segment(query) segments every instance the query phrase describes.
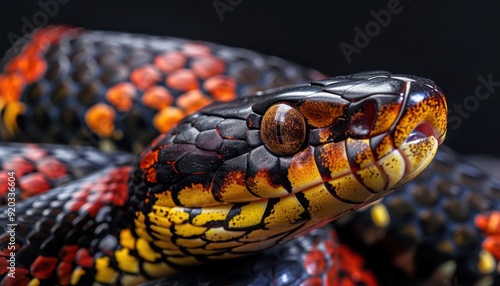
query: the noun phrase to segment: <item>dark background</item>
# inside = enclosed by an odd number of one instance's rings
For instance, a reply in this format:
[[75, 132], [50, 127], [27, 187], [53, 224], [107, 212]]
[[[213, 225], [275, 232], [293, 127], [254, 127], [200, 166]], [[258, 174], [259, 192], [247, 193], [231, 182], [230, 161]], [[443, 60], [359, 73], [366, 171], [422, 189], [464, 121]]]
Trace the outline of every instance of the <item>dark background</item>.
[[[275, 1], [237, 0], [177, 1], [171, 4], [164, 1], [108, 1], [40, 0], [44, 3], [57, 3], [58, 11], [48, 17], [48, 24], [63, 23], [91, 29], [110, 30], [173, 36], [211, 41], [233, 46], [243, 47], [278, 56], [312, 67], [331, 75], [344, 74], [373, 69], [384, 69], [399, 73], [415, 74], [433, 79], [447, 95], [450, 110], [457, 104], [469, 103], [470, 112], [464, 115], [452, 114], [463, 122], [452, 121], [446, 142], [452, 148], [464, 154], [493, 154], [500, 157], [499, 129], [500, 121], [500, 86], [492, 88], [490, 98], [479, 100], [475, 94], [476, 87], [481, 84], [479, 76], [500, 82], [500, 1], [459, 1], [401, 0], [397, 9], [399, 13], [392, 15], [389, 23], [378, 31], [373, 30], [368, 44], [360, 49], [360, 53], [351, 55], [352, 62], [348, 63], [339, 46], [342, 42], [354, 46], [355, 26], [362, 30], [374, 20], [371, 11], [387, 10], [388, 3], [394, 4], [398, 1], [317, 1]], [[11, 45], [8, 34], [22, 36], [23, 19], [35, 23], [34, 15], [43, 10], [38, 1], [8, 1], [3, 2], [0, 11], [0, 51], [2, 55]], [[214, 2], [220, 9], [229, 8], [218, 13], [214, 7]]]

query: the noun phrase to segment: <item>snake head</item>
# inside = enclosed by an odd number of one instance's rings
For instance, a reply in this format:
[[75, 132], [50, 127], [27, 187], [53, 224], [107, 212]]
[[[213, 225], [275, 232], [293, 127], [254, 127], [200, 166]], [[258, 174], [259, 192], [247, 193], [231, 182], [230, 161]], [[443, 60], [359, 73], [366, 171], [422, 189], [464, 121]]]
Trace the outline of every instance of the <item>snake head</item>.
[[267, 92], [260, 95], [240, 98], [233, 101], [213, 104], [189, 116], [168, 132], [158, 137], [140, 157], [131, 177], [130, 190], [132, 211], [136, 214], [135, 228], [136, 234], [167, 248], [181, 248], [183, 253], [192, 253], [198, 260], [245, 255], [286, 241], [386, 195], [419, 174], [433, 157], [446, 132], [447, 109], [444, 95], [432, 81], [414, 76], [395, 75], [385, 72], [369, 72], [329, 79]]
[[[430, 80], [414, 76], [402, 75], [392, 75], [383, 71], [373, 71], [313, 82], [310, 87], [293, 88], [263, 99], [254, 105], [254, 111], [262, 115], [261, 132], [265, 145], [272, 153], [282, 156], [296, 156], [300, 151], [311, 147], [315, 149], [315, 162], [322, 177], [330, 180], [347, 174], [351, 175], [351, 188], [358, 183], [372, 194], [399, 187], [419, 174], [430, 162], [436, 153], [438, 145], [442, 143], [446, 134], [447, 116], [446, 100], [441, 90]], [[367, 199], [362, 196], [352, 201], [358, 203]], [[311, 92], [317, 86], [321, 87], [321, 91]]]

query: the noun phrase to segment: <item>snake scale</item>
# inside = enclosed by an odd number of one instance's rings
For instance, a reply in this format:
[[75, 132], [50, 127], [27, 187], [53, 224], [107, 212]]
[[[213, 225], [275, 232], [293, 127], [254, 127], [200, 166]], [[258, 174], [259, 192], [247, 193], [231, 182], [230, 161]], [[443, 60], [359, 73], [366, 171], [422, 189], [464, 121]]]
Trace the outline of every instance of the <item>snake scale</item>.
[[[449, 150], [435, 151], [445, 137], [447, 108], [443, 94], [433, 82], [423, 78], [378, 71], [328, 78], [313, 70], [276, 58], [245, 50], [208, 43], [171, 38], [93, 31], [61, 26], [39, 29], [20, 51], [10, 50], [10, 59], [0, 75], [0, 134], [5, 141], [45, 143], [2, 143], [0, 150], [2, 207], [0, 217], [5, 222], [12, 216], [9, 206], [15, 193], [14, 225], [3, 226], [0, 238], [1, 285], [135, 285], [151, 280], [150, 285], [266, 285], [387, 285], [452, 282], [483, 285], [497, 283], [499, 208], [500, 182]], [[374, 202], [396, 189], [395, 193], [378, 202]], [[15, 177], [13, 190], [7, 187]], [[137, 158], [127, 152], [140, 153]]]

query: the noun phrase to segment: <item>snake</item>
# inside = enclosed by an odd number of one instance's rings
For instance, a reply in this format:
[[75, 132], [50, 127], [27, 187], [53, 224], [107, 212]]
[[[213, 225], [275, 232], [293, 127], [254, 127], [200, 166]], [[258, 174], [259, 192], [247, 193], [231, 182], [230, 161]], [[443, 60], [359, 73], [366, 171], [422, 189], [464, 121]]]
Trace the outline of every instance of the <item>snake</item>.
[[[0, 78], [1, 160], [0, 219], [7, 222], [0, 236], [1, 285], [159, 285], [229, 285], [323, 285], [375, 285], [427, 279], [436, 273], [452, 273], [443, 278], [475, 283], [493, 283], [497, 275], [499, 181], [447, 149], [437, 152], [446, 135], [447, 109], [444, 94], [432, 80], [416, 76], [375, 71], [332, 77], [284, 60], [243, 49], [175, 38], [87, 30], [64, 26], [53, 26], [37, 30], [20, 49], [10, 49]], [[398, 267], [394, 261], [403, 256], [417, 265]], [[448, 217], [459, 222], [447, 226]], [[418, 254], [430, 255], [424, 261]]]

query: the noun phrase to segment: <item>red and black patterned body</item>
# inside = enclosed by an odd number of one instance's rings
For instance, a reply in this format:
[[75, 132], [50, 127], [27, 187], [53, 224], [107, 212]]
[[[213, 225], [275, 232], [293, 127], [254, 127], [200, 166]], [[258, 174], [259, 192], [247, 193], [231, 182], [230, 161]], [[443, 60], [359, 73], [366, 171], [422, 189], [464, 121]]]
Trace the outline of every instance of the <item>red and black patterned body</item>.
[[[26, 285], [34, 279], [42, 282], [42, 285], [69, 285], [79, 281], [80, 285], [85, 285], [94, 281], [95, 271], [95, 259], [101, 256], [109, 255], [106, 250], [111, 251], [116, 247], [118, 234], [121, 229], [126, 226], [129, 219], [126, 212], [127, 196], [127, 183], [130, 167], [108, 167], [98, 172], [60, 187], [55, 188], [44, 194], [16, 203], [14, 219], [7, 225], [2, 225], [2, 235], [0, 239], [1, 254], [0, 261], [3, 271], [2, 276], [4, 285]], [[12, 217], [8, 215], [8, 209], [4, 208], [0, 215], [3, 221], [7, 221]], [[14, 269], [10, 269], [12, 260], [14, 258]], [[84, 278], [79, 279], [78, 274]]]
[[0, 136], [9, 141], [39, 142], [91, 146], [108, 149], [112, 148], [139, 152], [155, 137], [171, 128], [180, 119], [215, 100], [227, 101], [242, 95], [252, 94], [257, 91], [294, 83], [300, 83], [322, 77], [319, 73], [274, 57], [265, 56], [248, 50], [231, 48], [219, 45], [173, 38], [91, 31], [76, 28], [56, 26], [38, 30], [18, 54], [12, 49], [11, 59], [0, 74], [0, 101], [1, 113]]
[[116, 166], [130, 164], [133, 158], [130, 154], [116, 152], [109, 154], [101, 152], [89, 147], [71, 148], [58, 145], [42, 144], [3, 144], [0, 153], [0, 164], [1, 168], [4, 172], [0, 175], [0, 205], [6, 205], [7, 201], [8, 187], [8, 171], [15, 173], [16, 183], [16, 190], [15, 195], [18, 200], [23, 200], [27, 198], [41, 194], [51, 189], [83, 177], [97, 171], [109, 166]]

